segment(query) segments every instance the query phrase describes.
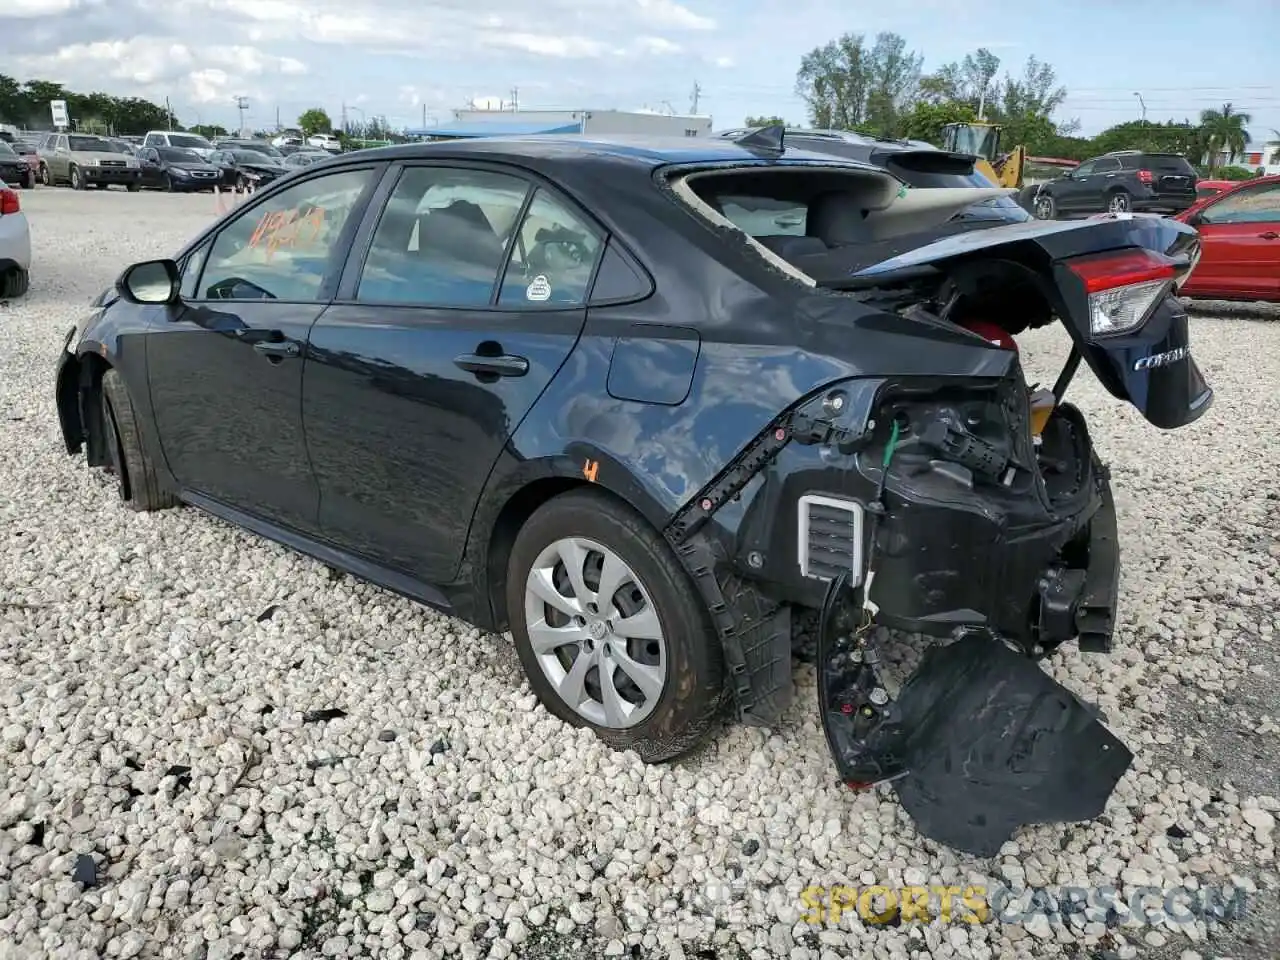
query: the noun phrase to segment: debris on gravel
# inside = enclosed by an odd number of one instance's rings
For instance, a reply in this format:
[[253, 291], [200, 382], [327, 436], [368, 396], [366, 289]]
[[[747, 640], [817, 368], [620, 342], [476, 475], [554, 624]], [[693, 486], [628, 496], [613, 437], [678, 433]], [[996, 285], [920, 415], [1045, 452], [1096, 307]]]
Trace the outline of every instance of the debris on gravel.
[[[1194, 320], [1193, 349], [1218, 398], [1200, 422], [1170, 434], [1154, 430], [1083, 371], [1068, 396], [1086, 410], [1100, 454], [1112, 464], [1122, 540], [1123, 615], [1113, 655], [1083, 655], [1072, 646], [1044, 663], [1059, 681], [1097, 706], [1137, 758], [1098, 821], [1027, 828], [988, 861], [962, 856], [919, 837], [888, 789], [858, 795], [839, 786], [819, 722], [812, 665], [797, 662], [795, 705], [776, 730], [730, 727], [692, 757], [652, 767], [552, 718], [533, 698], [507, 639], [478, 631], [187, 508], [147, 515], [119, 508], [110, 484], [64, 453], [52, 402], [51, 369], [67, 329], [127, 262], [170, 253], [214, 216], [210, 197], [39, 189], [24, 196], [36, 247], [31, 295], [5, 309], [0, 513], [0, 958], [463, 957], [902, 958], [1272, 958], [1280, 953], [1277, 842], [1280, 690], [1280, 454], [1266, 391], [1280, 381], [1280, 326], [1224, 317]], [[1068, 347], [1051, 328], [1021, 337], [1030, 379], [1051, 383]]]

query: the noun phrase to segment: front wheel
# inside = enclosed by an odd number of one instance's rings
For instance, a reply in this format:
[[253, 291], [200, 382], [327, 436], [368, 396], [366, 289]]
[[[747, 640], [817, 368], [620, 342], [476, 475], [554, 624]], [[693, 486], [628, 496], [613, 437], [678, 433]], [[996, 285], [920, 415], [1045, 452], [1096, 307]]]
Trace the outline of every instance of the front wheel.
[[1035, 198], [1035, 215], [1038, 219], [1045, 220], [1052, 220], [1057, 216], [1056, 203], [1052, 196], [1042, 193]]
[[82, 190], [86, 187], [81, 173], [77, 167], [71, 166], [69, 174], [69, 182], [73, 190]]
[[1123, 190], [1118, 190], [1109, 195], [1107, 209], [1109, 213], [1127, 213], [1131, 208], [1131, 203], [1129, 194]]
[[15, 266], [6, 272], [0, 273], [0, 300], [15, 299], [25, 295], [29, 288], [29, 273], [25, 269]]
[[134, 181], [127, 184], [127, 192], [139, 192], [141, 188], [140, 182]]
[[687, 752], [705, 736], [717, 715], [723, 689], [723, 657], [703, 602], [664, 540], [630, 508], [594, 491], [575, 491], [554, 498], [539, 509], [520, 530], [509, 560], [505, 597], [514, 641], [532, 689], [551, 713], [575, 726], [587, 726], [614, 749], [635, 750], [646, 763], [666, 760]]
[[25, 187], [28, 189], [34, 190], [37, 183], [37, 177], [34, 171], [29, 170], [25, 180]]
[[47, 187], [54, 185], [47, 165], [42, 164], [40, 167], [40, 179], [42, 184]]

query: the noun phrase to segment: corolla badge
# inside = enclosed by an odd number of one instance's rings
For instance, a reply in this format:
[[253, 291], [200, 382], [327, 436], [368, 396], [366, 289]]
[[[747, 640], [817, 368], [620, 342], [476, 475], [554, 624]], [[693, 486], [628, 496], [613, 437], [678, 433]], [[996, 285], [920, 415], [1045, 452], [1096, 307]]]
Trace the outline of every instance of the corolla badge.
[[1154, 354], [1138, 359], [1134, 364], [1133, 370], [1138, 371], [1147, 370], [1166, 366], [1189, 357], [1191, 351], [1189, 345], [1185, 345], [1166, 352]]

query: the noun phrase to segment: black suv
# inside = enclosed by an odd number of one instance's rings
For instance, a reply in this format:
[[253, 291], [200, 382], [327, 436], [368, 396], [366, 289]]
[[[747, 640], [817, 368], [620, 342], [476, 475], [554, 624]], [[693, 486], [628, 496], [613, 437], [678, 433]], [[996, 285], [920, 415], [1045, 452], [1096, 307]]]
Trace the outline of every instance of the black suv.
[[[946, 152], [923, 141], [878, 138], [849, 131], [787, 128], [785, 136], [789, 147], [871, 164], [886, 170], [912, 188], [990, 188], [994, 185], [975, 168], [976, 157], [967, 154]], [[964, 210], [953, 219], [958, 222], [994, 225], [1007, 222], [1022, 222], [1033, 218], [1012, 196], [980, 200]], [[748, 132], [746, 127], [715, 133], [718, 138], [736, 140]]]
[[1117, 151], [1088, 160], [1058, 178], [1042, 184], [1035, 196], [1033, 208], [1038, 219], [1053, 219], [1069, 215], [1136, 211], [1174, 214], [1185, 210], [1196, 201], [1197, 174], [1191, 164], [1181, 155], [1136, 151]]

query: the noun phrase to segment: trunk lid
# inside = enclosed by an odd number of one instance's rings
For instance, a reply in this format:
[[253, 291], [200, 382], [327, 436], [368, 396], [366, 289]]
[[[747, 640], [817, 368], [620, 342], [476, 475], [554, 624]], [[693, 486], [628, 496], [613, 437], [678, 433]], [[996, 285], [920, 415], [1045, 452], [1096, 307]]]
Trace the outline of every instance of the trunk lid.
[[[1172, 429], [1195, 421], [1209, 408], [1214, 395], [1192, 357], [1187, 316], [1175, 294], [1199, 259], [1199, 240], [1194, 228], [1163, 217], [1140, 215], [1110, 215], [1083, 221], [1034, 221], [962, 232], [923, 243], [869, 265], [859, 266], [844, 278], [824, 281], [822, 285], [837, 288], [871, 287], [936, 269], [940, 275], [950, 266], [967, 260], [996, 259], [1018, 262], [1034, 271], [1055, 314], [1062, 320], [1086, 363], [1112, 395], [1133, 405], [1156, 427]], [[899, 238], [895, 246], [901, 250], [908, 238]]]

